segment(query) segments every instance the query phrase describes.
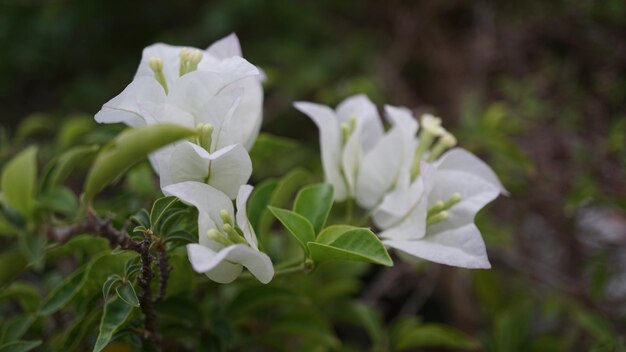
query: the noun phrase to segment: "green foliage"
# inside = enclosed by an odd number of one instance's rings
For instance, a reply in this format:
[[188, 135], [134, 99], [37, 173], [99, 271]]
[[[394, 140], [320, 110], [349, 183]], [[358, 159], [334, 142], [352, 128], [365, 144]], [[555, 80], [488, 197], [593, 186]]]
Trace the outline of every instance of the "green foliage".
[[323, 184], [307, 186], [299, 191], [294, 202], [294, 211], [308, 219], [311, 224], [313, 224], [314, 232], [319, 233], [325, 225], [333, 203], [333, 189], [331, 185], [325, 183]]
[[343, 226], [332, 226], [323, 230], [319, 235], [315, 242], [309, 242], [307, 245], [311, 253], [311, 258], [316, 262], [320, 262], [330, 260], [349, 260], [370, 262], [386, 266], [392, 266], [393, 262], [384, 246], [377, 237], [371, 230], [364, 228], [347, 228]]
[[121, 299], [114, 299], [105, 303], [103, 314], [100, 323], [99, 332], [93, 351], [96, 352], [100, 352], [112, 341], [114, 333], [119, 330], [120, 326], [127, 320], [132, 310], [132, 306]]
[[26, 218], [32, 217], [35, 209], [35, 202], [37, 179], [37, 146], [31, 146], [21, 152], [3, 167], [0, 183], [0, 188], [3, 193], [3, 197], [6, 203]]

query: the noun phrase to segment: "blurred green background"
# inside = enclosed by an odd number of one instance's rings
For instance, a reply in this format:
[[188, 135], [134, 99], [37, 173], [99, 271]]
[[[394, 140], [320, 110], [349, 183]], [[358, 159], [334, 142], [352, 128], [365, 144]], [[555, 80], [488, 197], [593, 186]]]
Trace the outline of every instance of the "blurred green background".
[[[368, 274], [359, 298], [380, 310], [387, 320], [418, 314], [428, 321], [446, 322], [480, 338], [488, 351], [623, 351], [626, 331], [626, 49], [626, 4], [623, 0], [501, 1], [285, 1], [160, 1], [2, 0], [0, 4], [0, 122], [13, 135], [20, 133], [20, 121], [36, 112], [52, 123], [76, 112], [92, 115], [131, 81], [144, 47], [155, 42], [204, 47], [233, 31], [240, 37], [245, 57], [267, 72], [264, 131], [298, 140], [315, 152], [318, 135], [313, 123], [290, 107], [294, 100], [309, 100], [333, 106], [351, 94], [366, 93], [377, 104], [405, 105], [421, 112], [438, 113], [464, 146], [490, 162], [512, 194], [497, 200], [476, 219], [487, 241], [493, 270], [470, 271], [432, 265], [417, 271], [402, 265]], [[255, 168], [255, 179], [281, 174], [291, 165]], [[302, 155], [309, 169], [319, 169], [319, 160]]]

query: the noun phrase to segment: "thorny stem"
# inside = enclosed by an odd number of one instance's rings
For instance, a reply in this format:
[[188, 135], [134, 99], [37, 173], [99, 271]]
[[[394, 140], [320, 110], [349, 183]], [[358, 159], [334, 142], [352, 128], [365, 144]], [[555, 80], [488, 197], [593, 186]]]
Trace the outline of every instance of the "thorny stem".
[[84, 220], [79, 223], [60, 228], [51, 228], [48, 232], [48, 237], [62, 243], [68, 242], [72, 237], [85, 233], [91, 233], [106, 238], [112, 247], [119, 247], [125, 250], [131, 250], [139, 253], [142, 267], [138, 280], [138, 284], [142, 290], [139, 298], [142, 312], [145, 317], [145, 328], [140, 336], [153, 347], [161, 338], [156, 333], [156, 315], [153, 303], [160, 301], [164, 295], [171, 267], [164, 249], [160, 240], [156, 243], [158, 267], [161, 273], [159, 281], [159, 291], [156, 298], [152, 300], [152, 290], [150, 284], [154, 275], [152, 269], [153, 258], [150, 254], [150, 248], [152, 240], [152, 233], [148, 231], [144, 240], [140, 241], [135, 241], [129, 236], [125, 226], [119, 230], [113, 226], [111, 217], [101, 218], [94, 212], [88, 212]]

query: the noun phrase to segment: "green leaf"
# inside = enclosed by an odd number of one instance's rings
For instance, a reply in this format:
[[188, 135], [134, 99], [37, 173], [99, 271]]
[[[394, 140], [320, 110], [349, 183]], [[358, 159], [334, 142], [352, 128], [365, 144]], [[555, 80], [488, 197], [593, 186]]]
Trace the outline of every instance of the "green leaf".
[[126, 170], [134, 164], [144, 158], [150, 153], [164, 146], [185, 138], [191, 137], [196, 135], [196, 131], [187, 129], [177, 125], [169, 124], [157, 124], [143, 127], [126, 129], [115, 139], [102, 148], [91, 167], [86, 180], [84, 189], [85, 193], [85, 199], [88, 203], [94, 196], [117, 178]]
[[34, 266], [37, 270], [42, 267], [44, 262], [45, 250], [47, 242], [46, 238], [38, 234], [25, 233], [18, 237], [18, 243], [21, 250], [24, 256], [28, 261], [28, 265]]
[[36, 319], [33, 315], [26, 315], [24, 316], [18, 316], [8, 320], [6, 320], [2, 326], [2, 330], [0, 335], [0, 344], [14, 341], [20, 339]]
[[56, 137], [57, 144], [64, 148], [81, 143], [85, 139], [85, 135], [94, 130], [95, 122], [91, 116], [78, 114], [67, 118], [66, 119]]
[[226, 309], [226, 316], [243, 319], [250, 316], [249, 312], [262, 308], [266, 308], [274, 306], [283, 306], [287, 304], [305, 305], [311, 305], [311, 301], [307, 297], [287, 288], [268, 285], [255, 285], [241, 290], [237, 296], [233, 299]]
[[135, 307], [139, 307], [139, 301], [137, 295], [133, 286], [131, 282], [127, 281], [122, 283], [122, 285], [116, 287], [116, 292], [119, 298], [128, 304]]
[[14, 277], [20, 274], [27, 265], [27, 261], [22, 252], [19, 248], [14, 248], [3, 251], [0, 255], [0, 287], [4, 286], [8, 282]]
[[366, 228], [358, 228], [352, 229], [342, 228], [340, 231], [338, 227], [331, 226], [329, 230], [323, 230], [316, 242], [309, 242], [308, 247], [310, 251], [312, 259], [316, 262], [320, 262], [330, 260], [348, 260], [369, 262], [386, 266], [392, 266], [393, 262], [384, 246], [373, 232]]
[[133, 308], [121, 299], [114, 299], [105, 305], [99, 328], [99, 332], [93, 351], [98, 352], [102, 351], [111, 341], [115, 332], [122, 326], [129, 316]]
[[41, 305], [38, 311], [38, 316], [45, 316], [56, 312], [64, 306], [77, 294], [84, 283], [85, 275], [85, 270], [81, 269], [66, 279], [48, 295]]
[[270, 206], [269, 209], [274, 215], [285, 227], [289, 232], [298, 242], [305, 252], [308, 257], [309, 253], [309, 249], [306, 244], [309, 242], [315, 241], [315, 233], [312, 224], [303, 216], [297, 213], [284, 209], [276, 208]]
[[0, 236], [10, 236], [12, 237], [18, 234], [19, 230], [1, 213], [0, 214]]
[[185, 231], [175, 231], [177, 232], [173, 232], [166, 235], [164, 243], [175, 242], [179, 245], [185, 245], [189, 243], [197, 243], [198, 241], [198, 236], [189, 232]]
[[58, 123], [54, 117], [44, 113], [34, 113], [23, 118], [16, 131], [15, 136], [16, 141], [22, 142], [31, 137], [41, 137], [41, 136], [54, 133], [58, 127]]
[[266, 181], [255, 187], [255, 188], [248, 201], [247, 208], [248, 218], [252, 226], [256, 233], [259, 233], [261, 218], [268, 212], [267, 207], [271, 200], [271, 198], [278, 184], [277, 180], [271, 179]]
[[300, 190], [294, 202], [294, 211], [302, 215], [308, 219], [312, 225], [316, 234], [322, 230], [325, 224], [333, 203], [333, 189], [332, 185], [325, 183], [307, 186]]
[[476, 340], [462, 332], [452, 327], [440, 324], [423, 324], [409, 328], [405, 328], [399, 333], [392, 337], [393, 351], [399, 351], [424, 347], [439, 348], [462, 349], [478, 349], [480, 346]]
[[31, 146], [21, 152], [6, 164], [2, 172], [0, 183], [4, 198], [9, 205], [26, 218], [30, 218], [35, 208], [35, 197], [37, 178], [37, 166], [36, 162], [37, 150], [37, 146]]
[[46, 190], [62, 184], [77, 167], [84, 165], [92, 160], [95, 156], [99, 148], [97, 145], [91, 145], [87, 146], [81, 146], [73, 148], [65, 152], [49, 163], [44, 174], [44, 179], [42, 189]]
[[144, 209], [142, 209], [130, 217], [130, 221], [131, 220], [137, 225], [142, 226], [146, 229], [150, 227], [150, 214]]
[[14, 341], [0, 346], [0, 352], [24, 352], [29, 351], [41, 345], [42, 341], [40, 340], [35, 340], [33, 341]]
[[55, 187], [46, 192], [41, 199], [41, 206], [46, 209], [51, 211], [56, 212], [67, 215], [71, 215], [75, 213], [78, 208], [78, 201], [76, 195], [72, 191], [65, 187]]
[[19, 302], [20, 305], [25, 312], [32, 312], [36, 311], [40, 303], [40, 296], [38, 291], [36, 287], [30, 283], [17, 281], [10, 284], [11, 285], [3, 289], [0, 293], [0, 302], [4, 300], [13, 299]]
[[[308, 183], [311, 178], [310, 173], [302, 169], [296, 169], [291, 171], [278, 182], [269, 202], [267, 205], [277, 207], [285, 207], [287, 203], [291, 198], [297, 189]], [[266, 233], [273, 223], [274, 218], [270, 212], [266, 212], [261, 215], [261, 218], [259, 224], [259, 230], [257, 233], [262, 236]]]
[[122, 277], [116, 274], [112, 274], [114, 275], [109, 276], [103, 285], [102, 290], [103, 296], [105, 300], [107, 299], [111, 288], [117, 284], [122, 281]]
[[168, 197], [163, 197], [156, 200], [153, 204], [150, 214], [150, 228], [154, 231], [158, 225], [169, 208], [178, 202], [177, 198], [172, 196], [166, 196]]

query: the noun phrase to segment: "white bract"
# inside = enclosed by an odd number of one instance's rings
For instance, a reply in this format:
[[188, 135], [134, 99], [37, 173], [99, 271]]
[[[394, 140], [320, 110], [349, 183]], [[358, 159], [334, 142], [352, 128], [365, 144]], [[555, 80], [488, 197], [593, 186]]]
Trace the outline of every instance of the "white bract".
[[200, 214], [198, 220], [199, 244], [187, 244], [188, 256], [194, 270], [199, 273], [204, 273], [212, 280], [219, 283], [229, 283], [235, 280], [241, 273], [244, 267], [262, 283], [268, 283], [273, 278], [274, 270], [271, 260], [267, 255], [259, 250], [256, 235], [247, 217], [246, 208], [246, 202], [252, 191], [252, 186], [244, 185], [240, 187], [236, 201], [236, 215], [234, 211], [232, 201], [224, 194], [211, 186], [199, 182], [190, 181], [165, 186], [164, 193], [178, 197], [182, 202], [195, 206]]
[[296, 102], [294, 106], [313, 120], [320, 132], [320, 148], [326, 183], [333, 184], [335, 201], [343, 201], [349, 198], [356, 199], [359, 205], [365, 208], [371, 208], [382, 200], [383, 195], [393, 187], [399, 174], [400, 169], [411, 148], [412, 138], [416, 131], [418, 125], [405, 110], [388, 106], [385, 111], [393, 127], [385, 134], [377, 109], [374, 104], [364, 95], [357, 95], [344, 100], [335, 111], [326, 106], [305, 102]]
[[[211, 113], [211, 104], [225, 95], [227, 101], [234, 96], [238, 97], [237, 104], [232, 106], [233, 111], [229, 119], [222, 122], [222, 128], [229, 131], [229, 142], [223, 141], [220, 146], [239, 143], [248, 149], [254, 144], [262, 122], [262, 112], [263, 94], [260, 71], [243, 58], [237, 37], [232, 34], [215, 43], [205, 50], [159, 44], [155, 44], [144, 49], [141, 62], [133, 81], [123, 92], [105, 104], [95, 117], [98, 122], [105, 123], [122, 122], [133, 127], [148, 123], [142, 111], [142, 107], [147, 104], [164, 104], [176, 107], [190, 114], [196, 120], [206, 120]], [[186, 125], [188, 121], [179, 121], [171, 117], [168, 122]]]
[[451, 149], [439, 157], [445, 149], [452, 147], [456, 144], [455, 138], [440, 126], [440, 120], [429, 115], [425, 115], [422, 120], [422, 129], [413, 154], [412, 160], [404, 165], [403, 170], [393, 191], [389, 192], [374, 212], [374, 223], [383, 230], [380, 234], [384, 244], [409, 255], [439, 263], [468, 268], [490, 268], [485, 246], [480, 232], [474, 224], [474, 219], [477, 212], [501, 193], [507, 193], [491, 168], [472, 154], [461, 148]]

